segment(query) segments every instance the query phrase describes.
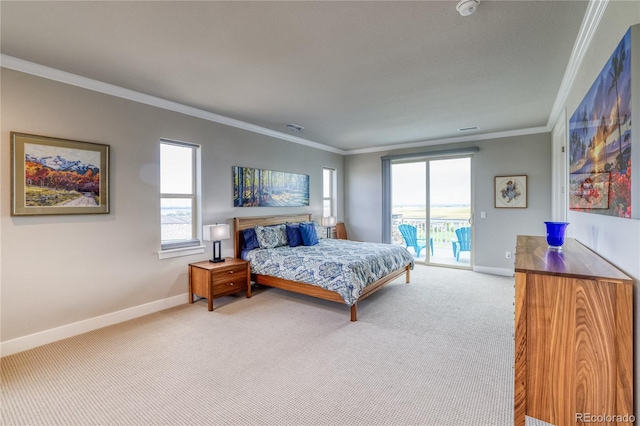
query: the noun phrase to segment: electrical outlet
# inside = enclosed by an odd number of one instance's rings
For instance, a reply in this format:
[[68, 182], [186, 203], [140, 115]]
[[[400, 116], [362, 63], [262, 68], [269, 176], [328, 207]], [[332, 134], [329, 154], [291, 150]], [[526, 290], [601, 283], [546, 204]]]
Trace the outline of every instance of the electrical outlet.
[[510, 251], [506, 251], [505, 253], [505, 257], [508, 259], [510, 259], [512, 257], [512, 253]]

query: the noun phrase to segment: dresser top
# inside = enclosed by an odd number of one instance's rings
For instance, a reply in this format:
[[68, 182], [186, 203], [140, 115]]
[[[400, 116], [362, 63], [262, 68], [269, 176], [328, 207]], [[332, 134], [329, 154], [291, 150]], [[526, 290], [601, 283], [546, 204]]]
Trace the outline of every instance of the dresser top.
[[552, 250], [548, 248], [548, 244], [544, 236], [525, 236], [519, 235], [517, 238], [515, 268], [515, 272], [530, 272], [551, 275], [619, 282], [633, 283], [632, 279], [598, 255], [574, 239], [566, 238], [562, 250]]

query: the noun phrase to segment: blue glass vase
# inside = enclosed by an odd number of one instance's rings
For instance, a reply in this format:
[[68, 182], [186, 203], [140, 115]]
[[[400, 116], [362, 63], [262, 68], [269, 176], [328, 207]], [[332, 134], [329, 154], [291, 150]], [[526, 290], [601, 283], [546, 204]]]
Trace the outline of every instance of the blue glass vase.
[[550, 249], [561, 249], [564, 243], [566, 227], [570, 224], [566, 222], [544, 222], [546, 226], [546, 239]]

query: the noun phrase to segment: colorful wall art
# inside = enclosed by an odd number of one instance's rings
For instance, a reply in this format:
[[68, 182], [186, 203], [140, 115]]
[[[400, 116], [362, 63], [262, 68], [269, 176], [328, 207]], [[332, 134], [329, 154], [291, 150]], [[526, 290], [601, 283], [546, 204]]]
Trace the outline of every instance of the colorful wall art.
[[15, 216], [24, 215], [96, 214], [109, 213], [108, 177], [109, 167], [109, 146], [107, 145], [38, 136], [11, 132], [12, 146], [12, 207], [11, 214]]
[[570, 182], [569, 205], [571, 210], [627, 218], [631, 217], [631, 74], [631, 31], [629, 30], [620, 42], [569, 121], [569, 139]]
[[309, 176], [307, 175], [261, 169], [233, 166], [232, 170], [234, 189], [234, 207], [270, 207], [309, 206]]

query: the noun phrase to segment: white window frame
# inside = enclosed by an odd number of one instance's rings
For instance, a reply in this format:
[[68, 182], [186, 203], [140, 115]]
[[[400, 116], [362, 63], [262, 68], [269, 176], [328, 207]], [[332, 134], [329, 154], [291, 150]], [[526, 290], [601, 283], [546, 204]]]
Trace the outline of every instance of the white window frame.
[[[323, 216], [324, 214], [324, 209], [325, 201], [329, 201], [330, 209], [330, 216], [337, 217], [337, 173], [336, 169], [325, 167], [323, 169]], [[325, 181], [325, 171], [329, 171], [330, 187], [329, 185], [330, 192], [329, 196], [325, 197], [324, 193]]]
[[161, 242], [161, 248], [158, 253], [159, 259], [163, 259], [204, 253], [205, 248], [200, 239], [201, 219], [200, 184], [200, 145], [191, 143], [162, 138], [160, 138], [160, 145], [173, 145], [192, 149], [192, 193], [188, 194], [182, 194], [160, 193], [160, 199], [166, 198], [183, 199], [191, 199], [192, 223], [192, 239], [178, 242]]

